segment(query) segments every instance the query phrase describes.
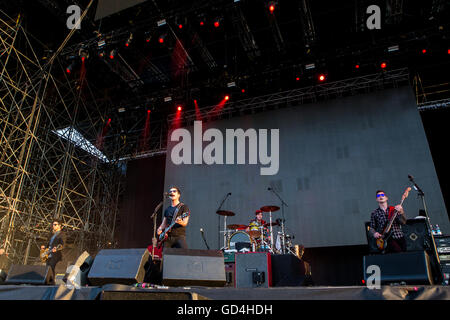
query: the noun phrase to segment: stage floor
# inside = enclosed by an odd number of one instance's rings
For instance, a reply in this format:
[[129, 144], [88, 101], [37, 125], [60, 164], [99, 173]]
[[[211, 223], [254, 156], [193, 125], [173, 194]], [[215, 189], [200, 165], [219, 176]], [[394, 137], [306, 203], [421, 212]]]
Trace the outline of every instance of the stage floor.
[[364, 286], [328, 287], [315, 286], [309, 287], [287, 287], [253, 288], [213, 287], [178, 287], [156, 288], [139, 288], [132, 286], [116, 284], [108, 284], [101, 287], [86, 287], [78, 289], [69, 288], [64, 285], [54, 286], [12, 285], [0, 285], [0, 300], [232, 300], [236, 301], [249, 300], [271, 301], [280, 300], [450, 300], [450, 286], [416, 286], [412, 285], [390, 286], [383, 286], [379, 289], [370, 289]]

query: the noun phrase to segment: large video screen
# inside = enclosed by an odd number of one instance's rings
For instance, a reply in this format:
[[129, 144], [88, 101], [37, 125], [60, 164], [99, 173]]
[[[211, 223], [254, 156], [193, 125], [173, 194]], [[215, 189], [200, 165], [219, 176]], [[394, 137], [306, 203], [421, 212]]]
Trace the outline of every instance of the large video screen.
[[[228, 245], [224, 236], [225, 224], [248, 225], [257, 210], [264, 206], [276, 206], [281, 208], [271, 213], [264, 213], [263, 219], [267, 221], [284, 219], [286, 232], [295, 244], [301, 244], [307, 247], [322, 247], [367, 244], [364, 222], [370, 221], [370, 214], [377, 206], [375, 191], [381, 189], [387, 193], [390, 205], [398, 204], [406, 188], [412, 186], [407, 176], [411, 174], [425, 193], [427, 209], [433, 224], [439, 224], [444, 233], [449, 231], [449, 221], [430, 151], [411, 88], [405, 87], [362, 95], [274, 110], [212, 122], [197, 122], [192, 126], [169, 131], [166, 159], [165, 187], [178, 186], [181, 190], [181, 201], [190, 207], [191, 215], [187, 231], [187, 242], [191, 249], [218, 249]], [[424, 205], [414, 188], [403, 204], [407, 218], [415, 218]], [[280, 227], [275, 225], [272, 230], [272, 238], [275, 244]], [[235, 215], [225, 216], [215, 213], [219, 208]], [[202, 239], [201, 228], [207, 243]]]

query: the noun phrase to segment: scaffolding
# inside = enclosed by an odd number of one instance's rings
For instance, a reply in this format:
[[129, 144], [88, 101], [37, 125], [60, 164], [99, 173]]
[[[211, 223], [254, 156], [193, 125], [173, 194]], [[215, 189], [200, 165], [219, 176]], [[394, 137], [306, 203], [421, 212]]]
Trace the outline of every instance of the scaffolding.
[[45, 52], [45, 48], [36, 49], [40, 44], [27, 33], [22, 26], [20, 18], [13, 20], [0, 12], [0, 242], [12, 263], [31, 264], [39, 263], [39, 247], [47, 244], [51, 229], [52, 219], [60, 219], [67, 236], [67, 258], [76, 257], [85, 250], [94, 255], [101, 249], [115, 246], [120, 197], [123, 191], [123, 168], [120, 159], [122, 145], [118, 135], [105, 137], [105, 115], [108, 111], [108, 105], [99, 105], [82, 74], [76, 79], [68, 79], [56, 54], [49, 59], [38, 58], [38, 53]]

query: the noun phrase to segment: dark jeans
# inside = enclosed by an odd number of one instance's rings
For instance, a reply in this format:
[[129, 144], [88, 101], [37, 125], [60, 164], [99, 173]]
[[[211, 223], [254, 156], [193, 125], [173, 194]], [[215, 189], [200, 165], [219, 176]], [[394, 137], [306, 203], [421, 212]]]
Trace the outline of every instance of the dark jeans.
[[171, 235], [169, 234], [168, 238], [164, 243], [164, 247], [167, 248], [177, 248], [188, 249], [188, 248], [185, 235]]
[[388, 239], [386, 250], [387, 253], [392, 253], [405, 252], [407, 248], [406, 239], [403, 237], [401, 238], [396, 239], [392, 238]]

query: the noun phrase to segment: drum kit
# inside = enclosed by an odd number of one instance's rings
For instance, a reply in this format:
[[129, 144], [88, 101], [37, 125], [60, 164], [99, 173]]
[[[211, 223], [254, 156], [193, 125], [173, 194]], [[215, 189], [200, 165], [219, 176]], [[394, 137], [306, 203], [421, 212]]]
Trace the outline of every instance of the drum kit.
[[222, 210], [218, 210], [216, 213], [224, 217], [224, 230], [220, 232], [223, 233], [223, 245], [222, 250], [229, 252], [259, 252], [284, 253], [287, 251], [292, 251], [291, 236], [287, 235], [282, 231], [277, 233], [277, 240], [275, 246], [273, 239], [273, 227], [277, 226], [281, 226], [284, 231], [283, 219], [277, 219], [272, 222], [272, 214], [280, 209], [278, 206], [262, 206], [258, 211], [269, 213], [269, 222], [263, 224], [253, 221], [248, 225], [238, 224], [226, 224], [226, 217], [235, 216], [234, 212]]

